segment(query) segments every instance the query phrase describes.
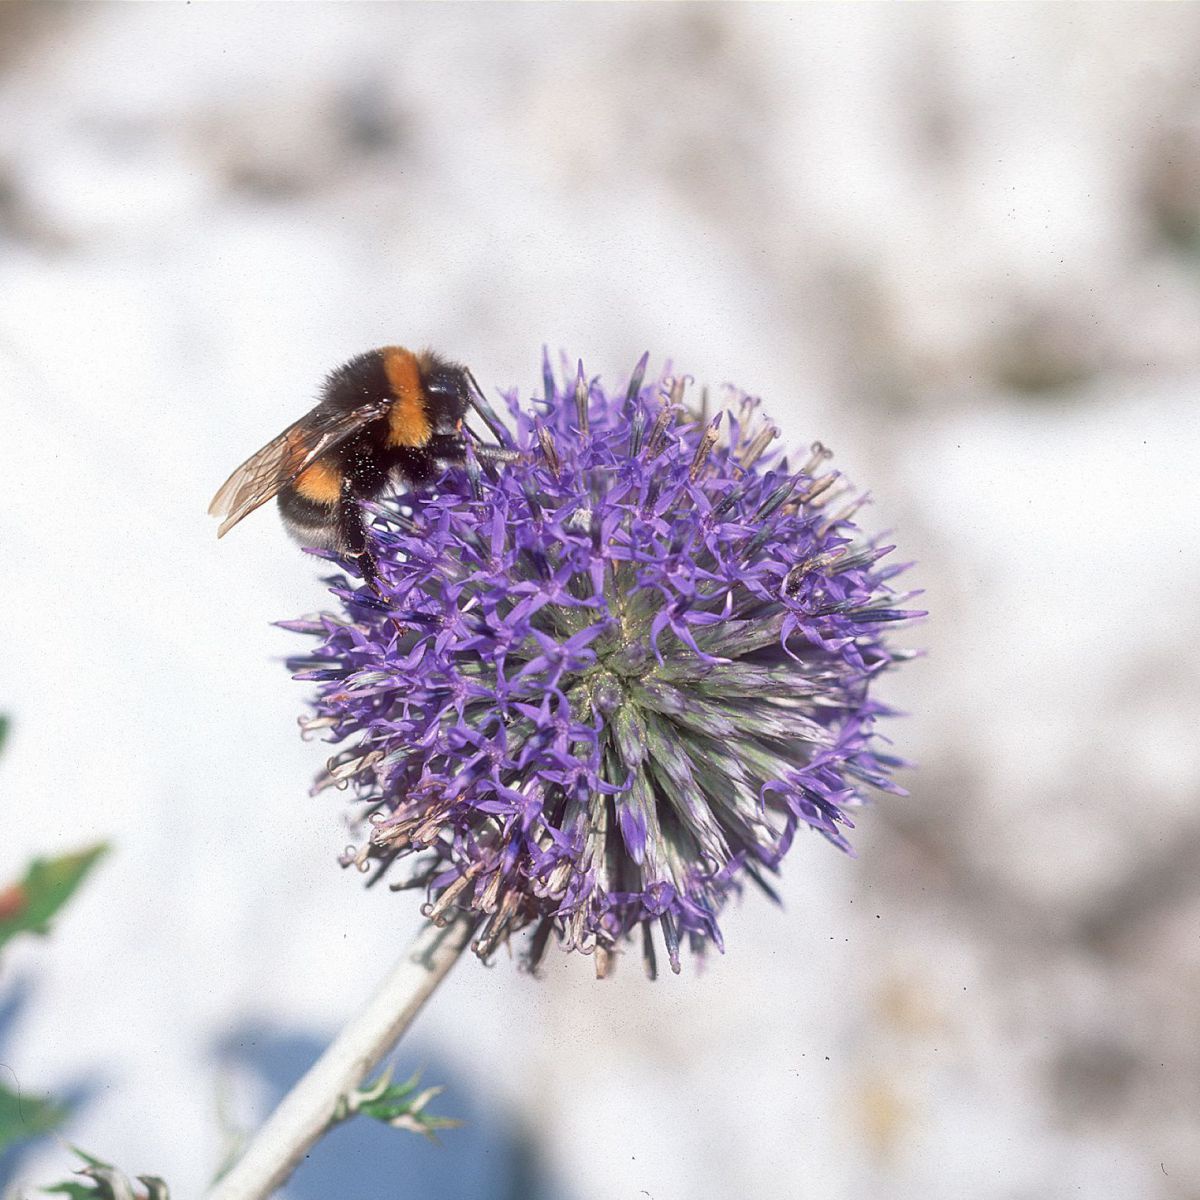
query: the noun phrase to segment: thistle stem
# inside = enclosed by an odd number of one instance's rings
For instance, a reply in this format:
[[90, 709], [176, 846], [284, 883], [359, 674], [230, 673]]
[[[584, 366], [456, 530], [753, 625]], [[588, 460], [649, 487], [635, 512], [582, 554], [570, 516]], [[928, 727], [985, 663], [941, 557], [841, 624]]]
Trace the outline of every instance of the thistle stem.
[[462, 914], [440, 928], [431, 923], [422, 930], [364, 1009], [347, 1023], [319, 1059], [285, 1097], [251, 1141], [239, 1160], [211, 1189], [205, 1200], [264, 1200], [284, 1184], [309, 1151], [331, 1127], [340, 1100], [354, 1091], [399, 1040], [470, 941], [475, 921]]

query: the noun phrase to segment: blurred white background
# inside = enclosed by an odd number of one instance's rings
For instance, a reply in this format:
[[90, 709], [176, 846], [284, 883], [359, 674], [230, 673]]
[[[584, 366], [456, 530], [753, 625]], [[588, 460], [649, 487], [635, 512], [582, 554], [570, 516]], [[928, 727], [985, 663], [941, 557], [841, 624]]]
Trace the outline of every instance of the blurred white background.
[[[269, 624], [321, 606], [320, 563], [297, 552], [267, 511], [218, 545], [205, 505], [232, 466], [307, 408], [327, 368], [377, 343], [431, 344], [470, 363], [484, 384], [538, 390], [543, 342], [620, 383], [639, 354], [759, 393], [796, 443], [821, 438], [875, 501], [865, 523], [894, 530], [933, 617], [904, 638], [931, 653], [887, 682], [887, 695], [911, 714], [888, 731], [923, 768], [906, 779], [913, 793], [862, 813], [855, 861], [802, 838], [787, 862], [784, 911], [751, 894], [725, 916], [726, 957], [649, 985], [632, 959], [599, 985], [587, 959], [550, 955], [545, 980], [463, 962], [398, 1059], [452, 1085], [441, 1108], [470, 1120], [439, 1149], [392, 1131], [334, 1138], [288, 1189], [293, 1200], [398, 1196], [582, 1200], [1193, 1198], [1200, 1194], [1200, 587], [1197, 464], [1200, 449], [1200, 9], [1192, 7], [22, 5], [0, 6], [0, 387], [4, 456], [1, 702], [15, 729], [0, 769], [0, 880], [39, 854], [109, 838], [116, 847], [47, 942], [21, 942], [4, 960], [4, 980], [29, 990], [0, 1051], [27, 1090], [87, 1089], [69, 1140], [194, 1197], [216, 1167], [229, 1126], [246, 1125], [372, 989], [419, 922], [415, 898], [363, 890], [334, 862], [346, 839], [339, 795], [307, 796], [325, 752], [296, 736], [306, 694], [278, 661], [303, 642]], [[69, 1154], [50, 1140], [19, 1161], [21, 1180], [63, 1176]]]

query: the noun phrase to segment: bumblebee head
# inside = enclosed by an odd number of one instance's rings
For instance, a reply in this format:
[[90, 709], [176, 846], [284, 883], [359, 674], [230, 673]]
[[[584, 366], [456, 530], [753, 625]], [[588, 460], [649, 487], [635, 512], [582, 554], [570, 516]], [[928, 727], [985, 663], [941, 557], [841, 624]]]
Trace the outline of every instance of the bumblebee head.
[[433, 435], [438, 438], [461, 437], [461, 422], [468, 408], [470, 393], [466, 372], [460, 367], [438, 363], [430, 369], [423, 380], [429, 416]]

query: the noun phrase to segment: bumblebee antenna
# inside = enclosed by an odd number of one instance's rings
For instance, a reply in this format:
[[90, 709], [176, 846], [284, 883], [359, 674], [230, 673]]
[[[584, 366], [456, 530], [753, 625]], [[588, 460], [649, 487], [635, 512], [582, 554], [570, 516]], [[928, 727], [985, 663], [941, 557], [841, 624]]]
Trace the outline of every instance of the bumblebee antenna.
[[519, 461], [523, 456], [521, 451], [502, 447], [485, 442], [477, 431], [464, 423], [461, 430], [471, 439], [473, 452], [480, 461], [505, 463]]
[[475, 454], [482, 461], [497, 463], [511, 463], [521, 461], [524, 457], [521, 451], [481, 444], [474, 447]]
[[481, 418], [498, 442], [503, 446], [512, 446], [512, 436], [491, 405], [475, 377], [469, 369], [464, 368], [464, 373], [472, 386], [474, 395], [468, 390], [468, 402]]

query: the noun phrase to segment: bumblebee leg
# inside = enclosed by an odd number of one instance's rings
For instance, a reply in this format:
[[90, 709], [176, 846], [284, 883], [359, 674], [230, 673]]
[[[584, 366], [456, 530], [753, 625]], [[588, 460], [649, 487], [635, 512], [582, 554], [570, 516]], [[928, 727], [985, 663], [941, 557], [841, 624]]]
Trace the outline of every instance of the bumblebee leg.
[[[370, 548], [360, 502], [347, 481], [343, 486], [337, 512], [337, 524], [340, 550], [344, 557], [354, 560], [364, 581], [369, 585], [379, 599], [390, 609], [393, 603], [381, 584], [376, 560]], [[393, 615], [389, 618], [400, 637], [407, 633], [407, 627]]]
[[336, 516], [339, 547], [345, 557], [354, 560], [365, 582], [382, 598], [382, 593], [379, 585], [377, 564], [370, 549], [360, 503], [347, 483], [343, 485]]

